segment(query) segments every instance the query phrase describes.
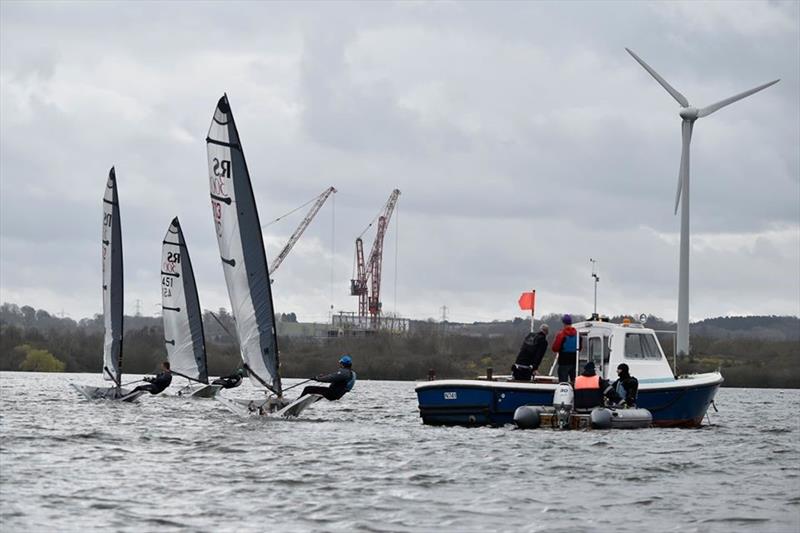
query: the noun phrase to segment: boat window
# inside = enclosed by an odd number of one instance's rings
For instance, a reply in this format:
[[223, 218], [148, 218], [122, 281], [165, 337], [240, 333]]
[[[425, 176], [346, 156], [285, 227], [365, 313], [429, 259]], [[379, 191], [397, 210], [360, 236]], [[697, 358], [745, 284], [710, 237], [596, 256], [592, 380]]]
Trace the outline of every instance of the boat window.
[[595, 365], [602, 369], [603, 360], [602, 341], [601, 337], [591, 337], [588, 342], [589, 360], [593, 361]]
[[632, 359], [657, 359], [661, 357], [655, 340], [652, 335], [648, 334], [632, 333], [626, 333], [625, 344], [625, 357]]
[[583, 364], [588, 361], [588, 344], [587, 340], [588, 334], [586, 333], [579, 334], [578, 359], [578, 364], [581, 369]]
[[603, 337], [604, 341], [604, 365], [607, 365], [609, 362], [611, 351], [611, 337], [609, 336], [605, 336]]

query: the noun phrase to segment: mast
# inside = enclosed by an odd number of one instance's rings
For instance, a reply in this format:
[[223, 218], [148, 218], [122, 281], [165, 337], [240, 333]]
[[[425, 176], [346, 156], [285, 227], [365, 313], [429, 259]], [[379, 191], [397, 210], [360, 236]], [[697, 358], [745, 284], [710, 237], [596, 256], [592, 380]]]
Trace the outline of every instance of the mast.
[[207, 136], [208, 167], [212, 210], [221, 258], [243, 361], [252, 382], [257, 386], [263, 386], [280, 396], [282, 392], [279, 370], [279, 357], [273, 303], [261, 228], [250, 178], [237, 129], [226, 94], [218, 102]]
[[121, 229], [117, 186], [114, 167], [111, 167], [103, 200], [102, 255], [104, 335], [104, 364], [102, 373], [105, 380], [114, 381], [118, 388], [121, 382], [122, 372], [123, 312], [123, 271]]
[[202, 317], [194, 274], [188, 250], [178, 218], [174, 217], [162, 242], [161, 275], [162, 305], [162, 316], [164, 331], [165, 345], [172, 370], [208, 384], [208, 376]]

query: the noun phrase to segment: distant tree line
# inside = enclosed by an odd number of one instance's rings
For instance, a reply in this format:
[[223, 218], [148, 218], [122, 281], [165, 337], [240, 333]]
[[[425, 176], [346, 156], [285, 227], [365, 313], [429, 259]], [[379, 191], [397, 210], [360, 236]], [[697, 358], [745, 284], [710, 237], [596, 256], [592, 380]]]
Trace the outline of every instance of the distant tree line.
[[[530, 320], [517, 318], [513, 320], [464, 324], [414, 320], [409, 334], [399, 335], [384, 333], [366, 337], [301, 338], [279, 335], [282, 375], [286, 377], [308, 377], [333, 369], [340, 354], [349, 352], [355, 360], [354, 366], [362, 379], [424, 380], [432, 369], [438, 378], [468, 378], [483, 374], [490, 366], [496, 374], [508, 374], [523, 338], [530, 328]], [[706, 320], [692, 325], [692, 354], [678, 360], [678, 374], [722, 369], [726, 386], [800, 388], [800, 319], [793, 317], [726, 317]], [[58, 317], [32, 307], [3, 304], [0, 308], [0, 370], [100, 372], [103, 344], [103, 322], [100, 316], [78, 320]], [[161, 319], [153, 317], [125, 317], [123, 373], [151, 373], [166, 357]], [[210, 374], [220, 375], [232, 372], [241, 364], [235, 340], [233, 318], [224, 308], [214, 312], [206, 311], [203, 317]], [[650, 316], [646, 326], [659, 330], [674, 330], [675, 324]], [[561, 326], [560, 315], [552, 314], [542, 318], [550, 327], [550, 341]], [[673, 335], [661, 335], [660, 341], [672, 365]], [[539, 369], [547, 373], [554, 358], [549, 352]], [[280, 317], [283, 321], [293, 322], [298, 319], [293, 312]], [[577, 322], [585, 316], [573, 315]], [[612, 317], [617, 323], [623, 317]]]

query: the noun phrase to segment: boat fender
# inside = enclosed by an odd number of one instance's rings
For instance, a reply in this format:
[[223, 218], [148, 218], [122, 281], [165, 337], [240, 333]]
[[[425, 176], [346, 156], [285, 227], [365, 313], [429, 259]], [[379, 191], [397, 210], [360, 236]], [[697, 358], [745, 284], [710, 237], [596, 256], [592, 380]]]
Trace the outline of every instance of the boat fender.
[[541, 420], [540, 415], [542, 411], [542, 408], [538, 406], [532, 406], [524, 405], [519, 407], [515, 410], [513, 419], [516, 426], [520, 429], [535, 429], [539, 427]]
[[596, 429], [610, 429], [612, 426], [612, 414], [610, 409], [598, 407], [593, 409], [590, 414], [591, 426]]

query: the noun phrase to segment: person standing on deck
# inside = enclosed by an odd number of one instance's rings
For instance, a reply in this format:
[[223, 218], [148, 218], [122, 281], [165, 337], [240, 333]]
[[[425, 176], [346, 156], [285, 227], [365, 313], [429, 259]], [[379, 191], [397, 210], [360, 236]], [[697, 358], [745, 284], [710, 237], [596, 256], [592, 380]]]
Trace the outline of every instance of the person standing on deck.
[[319, 375], [313, 379], [319, 382], [331, 383], [330, 387], [310, 386], [305, 387], [302, 392], [301, 397], [310, 394], [317, 394], [321, 395], [330, 401], [338, 400], [353, 388], [357, 378], [356, 374], [352, 369], [352, 358], [346, 354], [339, 359], [339, 369], [335, 372], [324, 375]]
[[536, 373], [546, 351], [548, 345], [547, 336], [549, 329], [548, 324], [542, 324], [537, 333], [530, 332], [526, 335], [514, 365], [512, 365], [512, 375], [514, 380], [521, 381], [530, 381]]
[[153, 395], [161, 393], [171, 384], [172, 376], [170, 369], [170, 364], [167, 360], [161, 363], [161, 371], [156, 376], [143, 378], [145, 379], [143, 380], [149, 382], [145, 385], [141, 385], [135, 388], [132, 392], [142, 391], [146, 391]]
[[574, 382], [578, 347], [578, 336], [577, 331], [572, 325], [572, 318], [570, 314], [565, 314], [562, 318], [562, 323], [564, 326], [558, 333], [553, 343], [552, 350], [557, 354], [558, 370], [558, 376], [559, 382]]

